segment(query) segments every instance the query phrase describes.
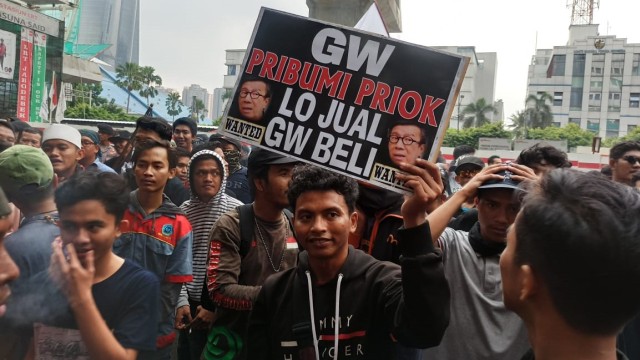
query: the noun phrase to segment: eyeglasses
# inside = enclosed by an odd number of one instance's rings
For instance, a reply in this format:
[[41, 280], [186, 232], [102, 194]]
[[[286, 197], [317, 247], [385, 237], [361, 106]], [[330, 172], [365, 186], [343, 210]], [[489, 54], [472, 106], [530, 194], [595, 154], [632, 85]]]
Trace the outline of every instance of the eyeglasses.
[[239, 95], [240, 95], [241, 98], [246, 98], [248, 94], [249, 95], [251, 99], [256, 99], [259, 97], [267, 98], [265, 97], [268, 97], [259, 93], [260, 92], [254, 91], [250, 92], [245, 90], [242, 90]]
[[626, 155], [621, 158], [630, 164], [630, 165], [634, 165], [639, 162], [640, 162], [640, 157], [638, 157], [631, 155]]
[[479, 173], [481, 171], [478, 169], [474, 170], [460, 170], [458, 176], [463, 177], [469, 177], [469, 178], [473, 177]]
[[390, 143], [395, 144], [399, 142], [400, 140], [405, 145], [410, 145], [414, 143], [419, 143], [419, 141], [414, 139], [410, 137], [402, 137], [395, 135], [390, 135], [389, 138], [388, 137]]
[[95, 145], [95, 143], [90, 141], [81, 141], [81, 145], [84, 147], [85, 146]]

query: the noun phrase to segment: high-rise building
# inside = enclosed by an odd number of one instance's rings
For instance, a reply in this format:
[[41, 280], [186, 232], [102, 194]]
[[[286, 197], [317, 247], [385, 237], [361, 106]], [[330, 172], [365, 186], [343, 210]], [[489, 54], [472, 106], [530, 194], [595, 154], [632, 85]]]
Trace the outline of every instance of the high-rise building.
[[458, 123], [458, 118], [463, 118], [462, 113], [465, 107], [470, 104], [474, 103], [483, 98], [488, 105], [493, 105], [497, 110], [496, 114], [489, 112], [485, 115], [492, 121], [501, 121], [504, 119], [502, 101], [495, 102], [495, 94], [497, 67], [497, 54], [493, 52], [484, 53], [476, 52], [475, 47], [471, 46], [437, 46], [432, 48], [465, 56], [471, 59], [464, 78], [459, 96], [456, 103], [456, 107], [449, 124], [450, 128], [462, 128], [462, 122]]
[[110, 44], [111, 46], [98, 56], [99, 59], [114, 67], [128, 62], [139, 63], [139, 27], [140, 21], [139, 0], [83, 0], [81, 7], [80, 24], [78, 34], [78, 43], [85, 44]]
[[640, 124], [640, 44], [628, 44], [625, 38], [618, 38], [614, 35], [601, 36], [598, 32], [598, 24], [586, 24], [569, 26], [569, 40], [565, 46], [556, 46], [552, 49], [537, 49], [529, 68], [527, 95], [539, 95], [545, 92], [552, 97], [551, 106], [555, 126], [563, 126], [569, 123], [575, 123], [601, 137], [612, 137], [623, 136]]
[[194, 97], [200, 100], [204, 103], [204, 109], [206, 110], [205, 117], [210, 118], [213, 111], [214, 97], [204, 88], [197, 84], [193, 84], [188, 87], [184, 87], [182, 94], [182, 103], [187, 107], [192, 107]]

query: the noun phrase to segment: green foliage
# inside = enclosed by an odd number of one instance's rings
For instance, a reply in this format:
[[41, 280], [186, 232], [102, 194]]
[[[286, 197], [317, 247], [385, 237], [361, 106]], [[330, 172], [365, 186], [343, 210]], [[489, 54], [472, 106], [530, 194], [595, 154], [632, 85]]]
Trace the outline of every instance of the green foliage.
[[217, 118], [212, 121], [212, 126], [215, 126], [219, 127], [220, 125], [222, 120], [222, 116], [221, 116]]
[[469, 128], [473, 126], [478, 127], [482, 126], [489, 123], [490, 121], [486, 116], [486, 112], [491, 112], [497, 115], [497, 110], [492, 104], [487, 104], [485, 99], [481, 98], [475, 102], [467, 105], [462, 112], [462, 115], [471, 115], [471, 116], [464, 118], [463, 128]]
[[576, 124], [571, 123], [562, 128], [556, 127], [552, 127], [528, 129], [528, 137], [526, 138], [532, 139], [555, 140], [567, 140], [569, 148], [580, 146], [590, 146], [594, 135], [592, 132], [581, 128]]
[[640, 127], [637, 127], [630, 132], [625, 136], [624, 137], [620, 137], [608, 138], [604, 140], [602, 145], [605, 147], [611, 147], [616, 144], [620, 142], [629, 141], [640, 141]]
[[543, 91], [539, 96], [533, 94], [528, 96], [526, 100], [526, 105], [533, 105], [532, 107], [528, 107], [524, 112], [524, 119], [526, 119], [526, 126], [527, 130], [533, 128], [545, 128], [551, 126], [553, 121], [553, 116], [551, 112], [551, 108], [547, 102], [553, 103], [553, 97], [549, 94]]
[[82, 118], [86, 119], [109, 120], [134, 121], [139, 117], [126, 114], [124, 110], [116, 105], [112, 102], [104, 104], [100, 106], [91, 106], [87, 103], [80, 103], [68, 107], [65, 112], [65, 118]]
[[147, 101], [147, 106], [149, 106], [149, 98], [154, 98], [158, 93], [156, 86], [162, 85], [162, 78], [155, 73], [155, 69], [150, 66], [139, 67], [139, 74], [140, 80], [142, 84], [140, 92], [140, 95], [145, 97]]
[[127, 108], [126, 112], [129, 113], [129, 105], [130, 101], [131, 91], [136, 90], [140, 90], [143, 84], [139, 65], [134, 63], [124, 63], [126, 64], [119, 65], [116, 69], [116, 84], [119, 86], [128, 90]]
[[69, 102], [69, 106], [74, 106], [80, 103], [93, 104], [91, 105], [100, 106], [105, 104], [108, 102], [106, 98], [99, 96], [103, 89], [101, 83], [92, 84], [82, 83], [77, 83], [72, 85], [73, 87], [73, 99]]
[[195, 98], [190, 108], [191, 112], [191, 117], [197, 121], [200, 117], [203, 121], [204, 118], [204, 114], [208, 111], [205, 109], [205, 105], [202, 99]]
[[165, 104], [167, 108], [167, 112], [175, 121], [175, 116], [179, 115], [182, 111], [182, 106], [184, 106], [180, 99], [180, 94], [177, 92], [172, 92], [168, 94]]
[[453, 147], [464, 144], [472, 146], [477, 149], [479, 145], [479, 138], [483, 137], [496, 138], [512, 138], [512, 133], [504, 129], [504, 124], [500, 121], [495, 123], [491, 123], [475, 128], [466, 128], [461, 130], [457, 130], [452, 128], [448, 129], [445, 135], [442, 146]]

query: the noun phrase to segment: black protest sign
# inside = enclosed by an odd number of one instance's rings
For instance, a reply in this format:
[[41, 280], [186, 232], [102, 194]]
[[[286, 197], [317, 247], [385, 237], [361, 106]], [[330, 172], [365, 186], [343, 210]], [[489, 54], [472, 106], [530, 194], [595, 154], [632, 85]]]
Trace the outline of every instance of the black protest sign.
[[412, 162], [417, 157], [435, 158], [445, 132], [468, 62], [468, 58], [336, 25], [263, 8], [260, 13], [235, 89], [226, 110], [220, 130], [228, 136], [324, 167], [373, 184], [397, 191], [408, 190], [395, 177], [400, 162]]

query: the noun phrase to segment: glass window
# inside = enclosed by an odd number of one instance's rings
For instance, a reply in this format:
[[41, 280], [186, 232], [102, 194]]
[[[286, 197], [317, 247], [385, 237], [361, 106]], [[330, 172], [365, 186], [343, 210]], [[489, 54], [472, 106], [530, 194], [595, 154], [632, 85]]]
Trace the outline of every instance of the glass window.
[[612, 130], [619, 131], [620, 120], [618, 119], [607, 119], [607, 129], [608, 131]]
[[614, 76], [612, 75], [610, 79], [610, 91], [615, 92], [621, 92], [622, 88], [622, 77], [618, 76]]
[[587, 130], [591, 131], [596, 133], [599, 132], [600, 126], [599, 120], [592, 119], [588, 119], [590, 120], [587, 120]]
[[236, 65], [227, 65], [227, 75], [236, 75]]
[[632, 108], [636, 108], [640, 107], [640, 93], [632, 93], [630, 94], [629, 107]]
[[603, 84], [603, 83], [602, 79], [598, 80], [591, 80], [590, 83], [590, 87], [593, 89], [601, 89]]
[[562, 92], [554, 92], [553, 103], [554, 106], [562, 106], [563, 94]]
[[547, 77], [558, 76], [563, 76], [565, 75], [565, 71], [566, 55], [554, 55], [551, 61], [549, 68], [548, 67]]
[[640, 53], [635, 53], [634, 55], [633, 53], [632, 71], [632, 75], [638, 76], [639, 74], [640, 76]]
[[579, 127], [581, 124], [581, 119], [579, 118], [569, 118], [569, 123], [577, 124]]

